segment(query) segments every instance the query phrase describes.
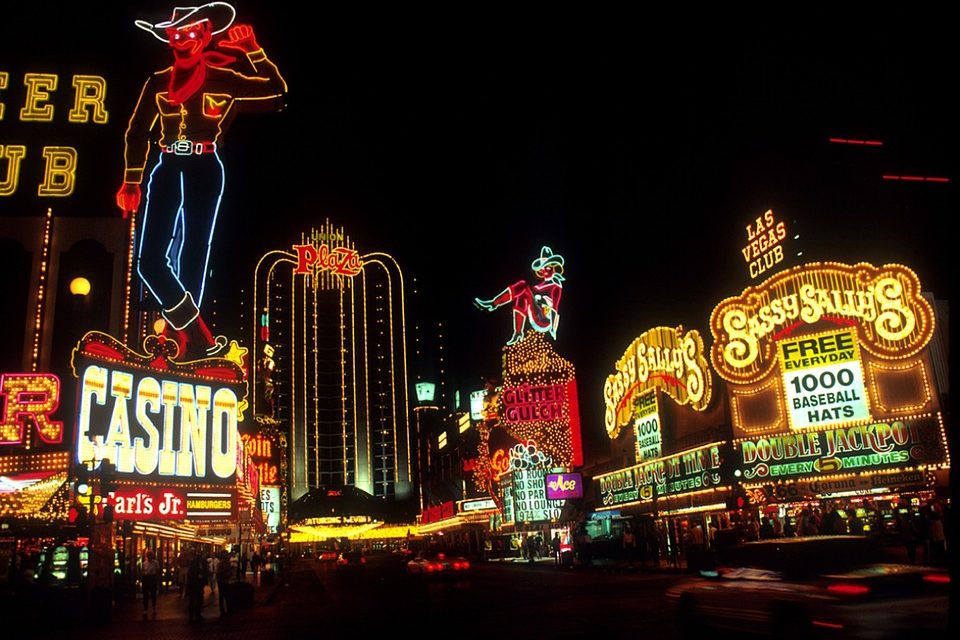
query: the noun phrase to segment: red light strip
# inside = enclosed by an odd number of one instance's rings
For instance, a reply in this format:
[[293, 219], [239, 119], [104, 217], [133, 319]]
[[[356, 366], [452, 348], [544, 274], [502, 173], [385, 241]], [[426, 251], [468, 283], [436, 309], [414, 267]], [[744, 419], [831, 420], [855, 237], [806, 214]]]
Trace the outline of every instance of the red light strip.
[[883, 146], [883, 142], [874, 140], [863, 140], [839, 138], [829, 138], [829, 143], [850, 144], [856, 145], [877, 146]]
[[919, 176], [882, 175], [883, 180], [914, 181], [923, 182], [934, 182], [945, 183], [950, 182], [950, 178], [941, 177]]
[[811, 621], [812, 625], [825, 628], [834, 629], [843, 629], [844, 625], [836, 623], [830, 623], [822, 621], [814, 620]]

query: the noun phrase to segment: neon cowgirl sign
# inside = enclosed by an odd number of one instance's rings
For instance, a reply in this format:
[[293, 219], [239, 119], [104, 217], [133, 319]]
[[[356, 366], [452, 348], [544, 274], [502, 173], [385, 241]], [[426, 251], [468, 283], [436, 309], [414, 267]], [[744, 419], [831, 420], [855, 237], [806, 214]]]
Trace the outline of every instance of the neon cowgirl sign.
[[491, 300], [474, 299], [475, 306], [490, 311], [512, 302], [513, 334], [506, 344], [512, 345], [522, 340], [527, 326], [539, 333], [548, 333], [555, 341], [559, 320], [559, 304], [562, 291], [564, 259], [561, 255], [553, 253], [551, 247], [543, 246], [539, 257], [531, 263], [531, 268], [541, 281], [532, 285], [523, 280], [517, 282], [509, 286]]
[[[200, 314], [218, 212], [224, 188], [224, 168], [217, 151], [230, 121], [252, 102], [279, 108], [287, 86], [274, 64], [267, 57], [248, 25], [234, 25], [235, 9], [225, 2], [212, 2], [199, 7], [175, 7], [171, 19], [154, 24], [139, 19], [134, 24], [169, 45], [174, 59], [173, 65], [150, 76], [145, 83], [125, 135], [125, 173], [115, 199], [124, 216], [139, 209], [143, 176], [148, 176], [145, 208], [137, 253], [137, 273], [158, 303], [167, 325], [165, 332], [178, 343], [178, 360], [189, 361], [219, 354], [228, 343], [224, 336], [213, 337]], [[217, 47], [243, 54], [255, 73], [248, 76], [228, 68], [236, 59], [221, 52], [207, 50], [217, 37]], [[147, 162], [153, 136], [157, 137], [160, 150], [156, 164], [147, 172]]]

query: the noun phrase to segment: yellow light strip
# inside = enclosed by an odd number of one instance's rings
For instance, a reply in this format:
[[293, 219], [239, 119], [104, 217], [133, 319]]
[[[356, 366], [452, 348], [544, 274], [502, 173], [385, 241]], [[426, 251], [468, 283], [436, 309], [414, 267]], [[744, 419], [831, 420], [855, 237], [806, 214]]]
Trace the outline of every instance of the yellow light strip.
[[[47, 292], [47, 282], [51, 229], [53, 216], [52, 209], [48, 207], [45, 218], [42, 242], [39, 279], [37, 287], [37, 292], [32, 353], [31, 358], [31, 372], [37, 372], [39, 367], [39, 357], [42, 322]], [[30, 437], [27, 436], [27, 447], [29, 448]]]
[[[771, 376], [769, 380], [761, 386], [745, 390], [741, 390], [733, 386], [730, 387], [731, 400], [730, 404], [733, 415], [733, 424], [740, 430], [750, 434], [762, 434], [780, 431], [784, 429], [786, 420], [784, 415], [782, 398], [783, 392], [780, 379], [776, 376]], [[777, 412], [777, 419], [773, 424], [748, 429], [744, 424], [737, 398], [756, 395], [770, 388], [774, 387], [773, 393]]]
[[[874, 402], [879, 410], [888, 413], [897, 413], [922, 410], [929, 407], [934, 393], [928, 377], [925, 364], [922, 360], [919, 359], [898, 365], [875, 362], [867, 363], [871, 382], [870, 387], [874, 397]], [[920, 404], [894, 408], [880, 397], [880, 385], [876, 384], [877, 371], [890, 372], [901, 372], [916, 368], [920, 369], [924, 399]]]
[[131, 293], [133, 278], [134, 258], [136, 235], [136, 210], [129, 212], [128, 241], [125, 288], [123, 307], [122, 330], [122, 340], [125, 344], [129, 344], [129, 333], [131, 298]]

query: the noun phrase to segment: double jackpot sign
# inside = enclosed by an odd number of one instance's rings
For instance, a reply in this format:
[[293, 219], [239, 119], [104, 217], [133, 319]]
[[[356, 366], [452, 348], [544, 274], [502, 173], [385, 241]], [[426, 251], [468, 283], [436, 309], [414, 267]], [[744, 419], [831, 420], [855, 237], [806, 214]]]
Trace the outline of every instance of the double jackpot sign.
[[716, 372], [729, 383], [735, 443], [746, 480], [810, 477], [864, 471], [888, 471], [905, 467], [933, 467], [946, 464], [946, 446], [932, 362], [926, 348], [934, 332], [934, 315], [930, 305], [922, 296], [918, 276], [902, 265], [810, 264], [784, 271], [716, 306], [710, 319], [714, 341], [710, 356]]

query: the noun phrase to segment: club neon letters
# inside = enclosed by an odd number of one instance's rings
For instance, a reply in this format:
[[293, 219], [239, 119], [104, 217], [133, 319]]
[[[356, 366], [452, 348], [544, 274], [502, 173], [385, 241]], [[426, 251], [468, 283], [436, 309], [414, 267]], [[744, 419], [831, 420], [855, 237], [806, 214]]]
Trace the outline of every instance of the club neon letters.
[[[42, 147], [41, 156], [44, 161], [44, 173], [36, 194], [41, 197], [68, 197], [74, 192], [78, 159], [77, 151], [74, 147], [63, 145], [49, 145]], [[93, 123], [102, 125], [107, 123], [109, 115], [105, 107], [107, 84], [102, 76], [77, 74], [71, 77], [74, 94], [72, 107], [67, 114], [67, 121], [77, 124]], [[57, 90], [59, 78], [56, 74], [27, 72], [23, 75], [24, 96], [19, 115], [20, 122], [53, 122], [56, 108], [52, 102], [53, 94]], [[28, 146], [21, 144], [0, 144], [0, 196], [12, 196], [18, 189], [22, 162], [28, 154]], [[0, 71], [0, 91], [9, 90], [10, 77], [8, 72]], [[0, 100], [0, 121], [4, 120], [6, 105]]]

